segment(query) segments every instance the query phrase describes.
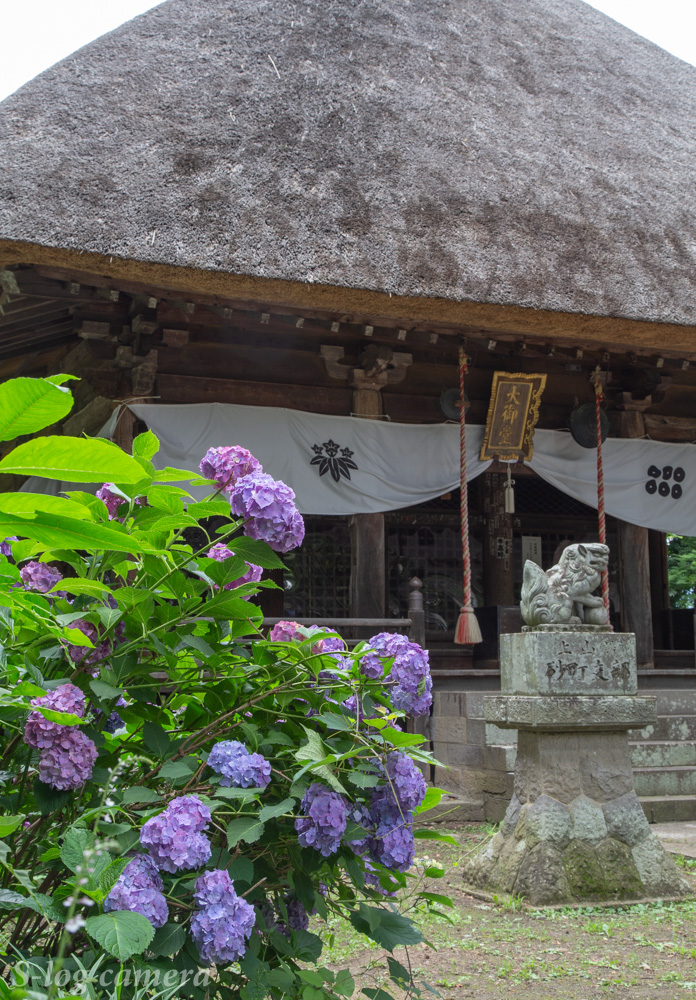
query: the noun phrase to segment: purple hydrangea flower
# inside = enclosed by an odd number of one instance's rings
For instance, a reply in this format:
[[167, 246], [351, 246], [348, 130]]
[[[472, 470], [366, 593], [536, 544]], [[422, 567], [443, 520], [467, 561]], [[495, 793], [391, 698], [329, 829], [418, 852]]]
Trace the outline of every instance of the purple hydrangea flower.
[[[234, 589], [243, 584], [253, 582], [259, 582], [262, 577], [263, 571], [262, 567], [252, 563], [246, 562], [247, 570], [242, 576], [225, 584], [223, 589], [230, 590]], [[223, 543], [217, 543], [208, 551], [207, 556], [221, 562], [234, 556], [236, 553]]]
[[426, 794], [426, 783], [422, 773], [413, 760], [403, 752], [395, 751], [388, 755], [385, 763], [380, 763], [380, 770], [387, 775], [390, 783], [386, 787], [376, 790], [373, 800], [379, 799], [399, 809], [404, 813], [409, 813], [421, 804]]
[[278, 930], [288, 938], [290, 938], [290, 932], [294, 931], [307, 930], [309, 926], [309, 915], [304, 906], [298, 898], [293, 895], [287, 895], [284, 900], [287, 914], [287, 924], [280, 922], [278, 924]]
[[129, 888], [118, 881], [105, 900], [103, 906], [104, 912], [127, 910], [140, 913], [149, 920], [156, 929], [161, 927], [168, 922], [169, 912], [165, 896], [153, 888]]
[[[43, 696], [33, 699], [32, 704], [36, 706], [40, 705], [55, 711], [73, 714], [83, 718], [85, 709], [85, 697], [83, 692], [73, 684], [66, 683], [49, 692]], [[48, 749], [62, 733], [73, 727], [67, 727], [47, 719], [39, 712], [31, 712], [25, 725], [24, 739], [27, 745], [40, 749]]]
[[273, 626], [269, 634], [270, 641], [291, 641], [300, 635], [300, 627], [296, 622], [290, 621], [280, 621]]
[[203, 477], [215, 481], [218, 487], [231, 490], [239, 479], [251, 474], [262, 472], [262, 466], [254, 456], [246, 449], [240, 446], [210, 447], [200, 464], [200, 470]]
[[230, 494], [231, 513], [245, 519], [244, 531], [249, 537], [266, 541], [276, 552], [285, 553], [299, 546], [304, 538], [304, 522], [294, 503], [295, 494], [287, 485], [261, 472], [255, 472], [237, 480]]
[[163, 883], [157, 867], [148, 855], [139, 855], [131, 860], [121, 874], [105, 900], [103, 908], [105, 912], [117, 910], [126, 910], [142, 913], [157, 929], [168, 921], [168, 908], [163, 892]]
[[266, 788], [271, 778], [271, 765], [261, 754], [249, 752], [245, 745], [238, 741], [223, 741], [217, 743], [212, 749], [208, 758], [208, 764], [217, 773], [223, 775], [219, 785], [228, 787], [232, 786], [245, 788], [250, 787]]
[[184, 796], [172, 801], [164, 811], [146, 822], [140, 831], [140, 843], [146, 847], [155, 863], [162, 870], [175, 873], [181, 870], [201, 867], [211, 857], [211, 847], [208, 838], [201, 833], [209, 824], [211, 817], [210, 809], [195, 796]]
[[95, 625], [83, 619], [78, 619], [70, 625], [70, 628], [79, 630], [93, 643], [93, 647], [83, 646], [70, 643], [66, 643], [66, 651], [72, 661], [84, 665], [93, 665], [108, 656], [111, 650], [111, 644], [108, 639], [98, 643], [99, 631]]
[[164, 888], [163, 881], [158, 869], [151, 857], [145, 854], [139, 854], [130, 860], [119, 877], [119, 881], [123, 882], [135, 888], [153, 888], [161, 892]]
[[0, 553], [5, 556], [9, 558], [12, 556], [12, 548], [10, 543], [18, 541], [17, 536], [10, 536], [6, 538], [0, 544]]
[[64, 726], [48, 748], [42, 749], [39, 766], [39, 779], [44, 783], [58, 790], [75, 790], [91, 777], [94, 764], [97, 757], [96, 745], [76, 727], [68, 727]]
[[191, 934], [205, 963], [221, 963], [234, 962], [243, 956], [246, 950], [246, 944], [256, 921], [256, 913], [254, 907], [238, 896], [228, 872], [224, 870], [214, 870], [203, 873], [196, 882], [194, 896], [198, 909], [191, 919]]
[[20, 570], [20, 575], [24, 585], [25, 589], [46, 593], [52, 589], [64, 576], [56, 569], [48, 564], [35, 561], [31, 561], [26, 564]]
[[361, 827], [364, 832], [356, 839], [350, 841], [349, 845], [356, 854], [363, 854], [368, 848], [370, 844], [371, 835], [374, 831], [374, 820], [366, 806], [356, 803], [350, 808], [349, 817], [352, 822]]
[[371, 814], [376, 821], [375, 833], [370, 843], [370, 852], [373, 857], [387, 868], [403, 872], [411, 868], [415, 855], [415, 844], [410, 813], [404, 816], [396, 809], [390, 807], [388, 803], [378, 800], [371, 808]]
[[331, 655], [342, 669], [348, 669], [351, 665], [351, 661], [349, 657], [345, 655], [348, 651], [345, 641], [338, 636], [330, 636], [322, 640], [322, 648], [321, 653], [324, 655]]
[[96, 493], [96, 497], [104, 502], [107, 508], [109, 520], [116, 519], [119, 508], [122, 504], [127, 503], [123, 496], [115, 492], [113, 483], [105, 483]]
[[364, 876], [366, 885], [384, 896], [393, 897], [397, 895], [396, 891], [390, 891], [381, 884], [382, 873], [376, 868], [368, 858], [364, 858]]
[[390, 696], [393, 707], [415, 716], [428, 714], [432, 701], [432, 680], [430, 672], [428, 652], [402, 635], [394, 633], [380, 633], [369, 640], [369, 645], [377, 655], [368, 654], [361, 660], [361, 670], [365, 675], [374, 679], [380, 676], [382, 671], [377, 672], [377, 663], [380, 657], [393, 659], [391, 671], [386, 680], [391, 685]]
[[329, 789], [319, 782], [314, 782], [308, 788], [301, 802], [302, 814], [295, 819], [295, 828], [298, 833], [299, 844], [304, 847], [312, 847], [326, 857], [337, 851], [346, 828], [347, 818], [347, 805], [345, 797]]

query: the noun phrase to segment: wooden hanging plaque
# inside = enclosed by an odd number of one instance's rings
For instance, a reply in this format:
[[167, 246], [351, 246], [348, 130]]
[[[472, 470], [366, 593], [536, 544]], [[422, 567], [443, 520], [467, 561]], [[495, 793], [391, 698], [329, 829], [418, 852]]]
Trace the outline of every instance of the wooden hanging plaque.
[[511, 461], [521, 459], [530, 460], [533, 453], [533, 432], [538, 419], [541, 398], [546, 382], [546, 374], [533, 374], [494, 372], [493, 381], [483, 444], [480, 456], [481, 460], [497, 459]]

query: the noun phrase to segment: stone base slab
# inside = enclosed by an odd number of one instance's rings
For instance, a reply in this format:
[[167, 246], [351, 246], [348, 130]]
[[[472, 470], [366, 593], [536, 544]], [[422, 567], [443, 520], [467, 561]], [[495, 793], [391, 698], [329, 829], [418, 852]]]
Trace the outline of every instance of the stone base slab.
[[656, 698], [651, 696], [619, 695], [551, 695], [544, 696], [502, 695], [486, 695], [484, 699], [484, 720], [501, 728], [555, 731], [593, 730], [602, 731], [639, 729], [656, 721]]

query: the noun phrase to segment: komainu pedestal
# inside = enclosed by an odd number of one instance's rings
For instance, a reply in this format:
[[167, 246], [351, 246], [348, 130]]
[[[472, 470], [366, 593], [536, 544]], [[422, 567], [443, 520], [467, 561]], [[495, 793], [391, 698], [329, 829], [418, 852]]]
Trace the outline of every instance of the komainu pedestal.
[[638, 696], [634, 636], [579, 626], [561, 631], [549, 625], [519, 634], [501, 636], [501, 694], [485, 698], [486, 721], [519, 731], [514, 793], [500, 830], [469, 864], [464, 880], [487, 891], [519, 894], [536, 905], [592, 901], [674, 897], [689, 894], [690, 888], [653, 834], [635, 792], [627, 732], [655, 721], [655, 698]]

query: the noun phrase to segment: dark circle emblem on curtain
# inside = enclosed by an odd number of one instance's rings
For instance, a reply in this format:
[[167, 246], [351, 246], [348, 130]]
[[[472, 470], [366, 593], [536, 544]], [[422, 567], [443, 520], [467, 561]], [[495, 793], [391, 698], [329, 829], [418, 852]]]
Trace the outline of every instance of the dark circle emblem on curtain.
[[646, 492], [651, 495], [658, 495], [665, 498], [680, 499], [683, 494], [682, 484], [685, 479], [685, 470], [681, 467], [666, 466], [661, 468], [651, 464], [647, 471], [648, 479], [645, 484]]

